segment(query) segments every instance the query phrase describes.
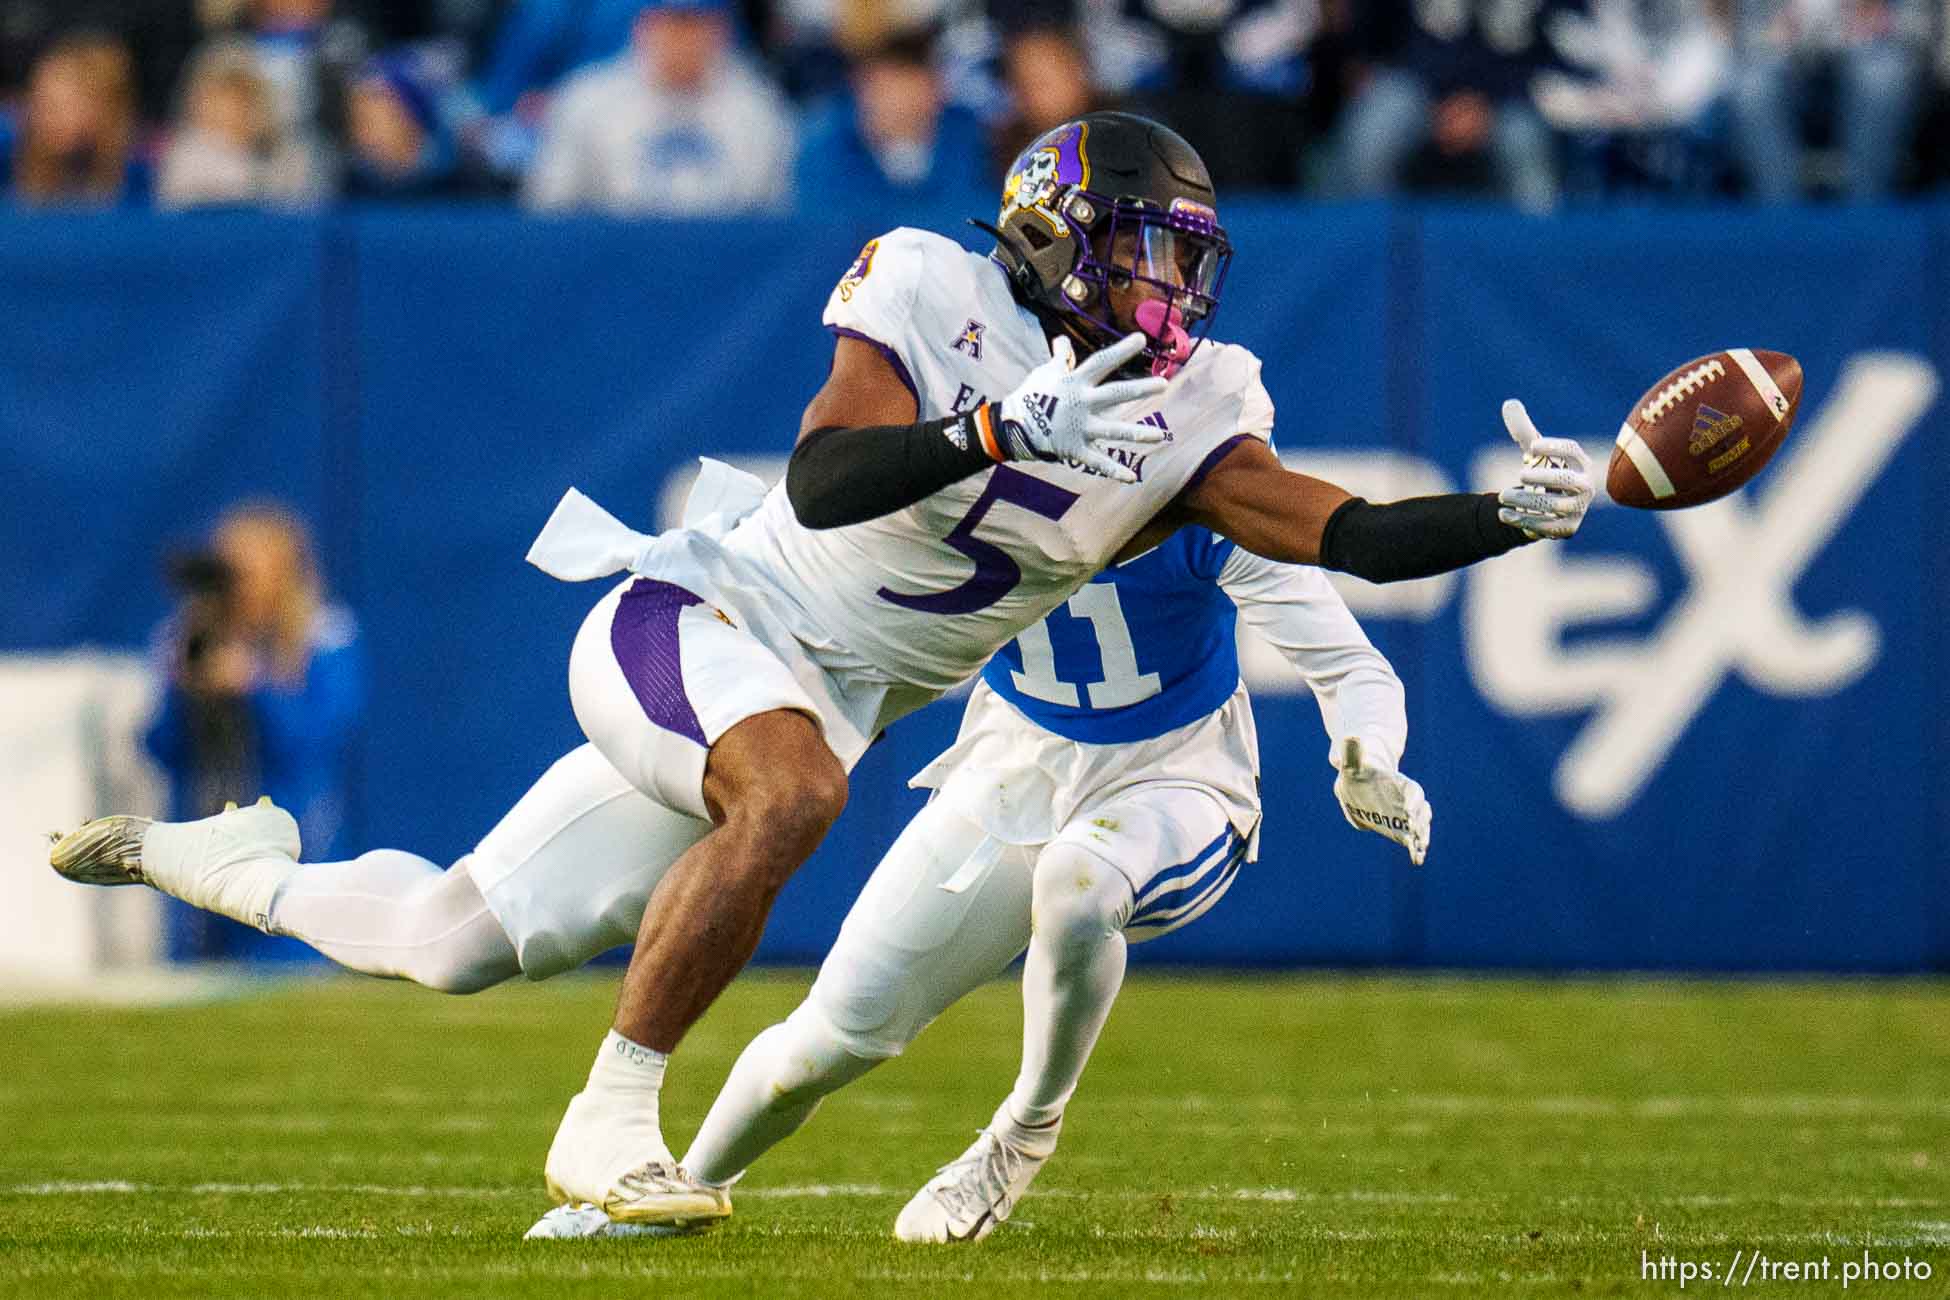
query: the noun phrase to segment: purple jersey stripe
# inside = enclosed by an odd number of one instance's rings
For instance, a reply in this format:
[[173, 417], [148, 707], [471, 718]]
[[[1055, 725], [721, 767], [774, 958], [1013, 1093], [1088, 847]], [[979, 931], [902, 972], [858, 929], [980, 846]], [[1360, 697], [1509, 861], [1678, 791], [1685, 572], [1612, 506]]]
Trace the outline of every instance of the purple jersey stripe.
[[683, 608], [704, 603], [700, 596], [673, 584], [639, 577], [620, 599], [611, 627], [611, 642], [616, 661], [650, 722], [704, 746], [708, 744], [683, 684], [677, 620]]
[[1213, 469], [1242, 442], [1254, 440], [1254, 434], [1235, 434], [1209, 453], [1175, 498], [1175, 503], [1182, 500], [1197, 488]]
[[925, 419], [925, 412], [918, 412], [920, 401], [917, 387], [906, 365], [893, 348], [862, 332], [843, 326], [827, 326], [835, 336], [851, 338], [868, 344], [881, 353], [890, 363], [901, 381], [915, 399], [918, 413]]

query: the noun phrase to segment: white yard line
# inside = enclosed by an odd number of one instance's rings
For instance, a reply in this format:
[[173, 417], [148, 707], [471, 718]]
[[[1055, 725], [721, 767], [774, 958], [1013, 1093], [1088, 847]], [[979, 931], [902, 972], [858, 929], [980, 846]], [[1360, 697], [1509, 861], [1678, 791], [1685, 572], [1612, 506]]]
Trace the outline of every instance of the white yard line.
[[1520, 1097], [1385, 1092], [1356, 1098], [1286, 1097], [1268, 1093], [1239, 1099], [1200, 1095], [1096, 1097], [1098, 1101], [1118, 1110], [1184, 1112], [1224, 1111], [1230, 1117], [1246, 1111], [1360, 1114], [1365, 1111], [1405, 1110], [1467, 1115], [1499, 1114], [1658, 1118], [1692, 1115], [1769, 1117], [1780, 1116], [1858, 1118], [1917, 1116], [1950, 1117], [1950, 1100], [1934, 1097], [1898, 1098], [1851, 1095], [1782, 1094], [1747, 1096], [1714, 1096], [1686, 1095], [1640, 1098], [1575, 1095]]
[[257, 1182], [253, 1183], [211, 1182], [183, 1185], [137, 1183], [121, 1180], [57, 1181], [0, 1187], [0, 1195], [31, 1196], [67, 1196], [109, 1194], [151, 1194], [237, 1196], [276, 1196], [298, 1194], [346, 1194], [435, 1198], [440, 1197], [496, 1197], [539, 1196], [539, 1189], [454, 1186]]
[[[204, 1182], [192, 1184], [160, 1184], [108, 1179], [26, 1183], [0, 1187], [0, 1196], [66, 1196], [154, 1194], [245, 1197], [332, 1194], [420, 1198], [542, 1198], [541, 1188], [507, 1186], [285, 1182]], [[1315, 1191], [1276, 1186], [1243, 1188], [1131, 1189], [1098, 1192], [1055, 1187], [1037, 1189], [1035, 1199], [1156, 1201], [1165, 1198], [1189, 1202], [1257, 1202], [1273, 1204], [1502, 1205], [1505, 1197], [1465, 1197], [1443, 1192], [1421, 1193], [1374, 1189]], [[1822, 1209], [1893, 1209], [1932, 1210], [1950, 1207], [1950, 1198], [1682, 1194], [1640, 1198], [1635, 1204], [1700, 1208], [1764, 1205]], [[866, 1199], [907, 1196], [911, 1186], [851, 1183], [740, 1187], [734, 1195], [742, 1200]], [[1950, 1223], [1931, 1220], [1913, 1225], [1924, 1233], [1950, 1234]], [[1567, 1196], [1552, 1201], [1560, 1206], [1610, 1202], [1598, 1198]]]
[[[1094, 1098], [1109, 1110], [1223, 1115], [1223, 1125], [1236, 1129], [1240, 1115], [1249, 1113], [1258, 1124], [1293, 1115], [1340, 1117], [1343, 1122], [1373, 1121], [1407, 1124], [1425, 1122], [1391, 1117], [1386, 1113], [1404, 1111], [1456, 1115], [1556, 1115], [1586, 1117], [1659, 1118], [1691, 1116], [1795, 1117], [1861, 1119], [1950, 1116], [1950, 1101], [1942, 1098], [1791, 1094], [1744, 1096], [1680, 1095], [1630, 1098], [1582, 1095], [1515, 1097], [1485, 1095], [1377, 1093], [1360, 1097], [1300, 1097], [1265, 1093], [1235, 1098], [1196, 1094], [1168, 1096], [1097, 1093]], [[146, 1117], [158, 1123], [239, 1123], [235, 1108], [279, 1104], [283, 1095], [273, 1088], [215, 1086], [199, 1091], [202, 1110], [152, 1112]], [[371, 1098], [399, 1111], [464, 1103], [477, 1109], [520, 1110], [531, 1104], [527, 1093], [478, 1088], [455, 1094], [390, 1087]], [[934, 1097], [898, 1091], [879, 1094], [841, 1095], [830, 1102], [835, 1114], [850, 1108], [879, 1115], [923, 1112], [937, 1104]], [[336, 1115], [333, 1124], [450, 1126], [459, 1129], [490, 1125], [486, 1119], [450, 1116], [439, 1119], [359, 1119]], [[107, 1102], [149, 1102], [150, 1094], [140, 1087], [107, 1085], [90, 1095]], [[0, 1090], [0, 1100], [15, 1103], [40, 1094], [15, 1085]], [[297, 1118], [260, 1120], [259, 1127], [314, 1125], [326, 1121]], [[904, 1131], [922, 1131], [917, 1122]]]

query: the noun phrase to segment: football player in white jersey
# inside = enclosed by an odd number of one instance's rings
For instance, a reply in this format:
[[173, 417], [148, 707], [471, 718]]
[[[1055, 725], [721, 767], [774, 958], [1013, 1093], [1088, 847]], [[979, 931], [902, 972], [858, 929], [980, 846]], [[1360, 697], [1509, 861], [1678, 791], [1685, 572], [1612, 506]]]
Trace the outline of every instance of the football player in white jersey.
[[[682, 1164], [700, 1182], [727, 1187], [765, 1151], [806, 1122], [822, 1098], [897, 1054], [945, 1008], [1004, 969], [1025, 947], [1023, 1065], [1014, 1087], [975, 1142], [916, 1193], [895, 1221], [895, 1236], [915, 1243], [979, 1240], [1006, 1218], [1055, 1147], [1064, 1112], [1121, 985], [1127, 944], [1161, 936], [1206, 914], [1255, 854], [1261, 809], [1255, 722], [1239, 671], [1234, 628], [1243, 619], [1289, 658], [1316, 694], [1329, 733], [1336, 794], [1350, 823], [1397, 839], [1419, 866], [1428, 848], [1431, 812], [1419, 786], [1397, 770], [1407, 735], [1402, 684], [1318, 568], [1270, 563], [1201, 528], [1185, 528], [1151, 551], [1108, 569], [991, 660], [970, 697], [957, 742], [913, 781], [936, 792], [883, 858], [854, 906], [805, 1003], [746, 1047]], [[557, 1206], [529, 1231], [532, 1238], [629, 1235], [594, 1206]]]
[[836, 289], [827, 316], [838, 333], [830, 375], [807, 406], [785, 482], [772, 491], [721, 467], [703, 477], [681, 529], [645, 538], [571, 491], [532, 548], [529, 559], [561, 578], [629, 575], [593, 607], [570, 650], [570, 697], [589, 744], [560, 759], [452, 870], [396, 849], [301, 868], [295, 823], [267, 804], [178, 825], [125, 816], [97, 819], [56, 842], [50, 861], [69, 878], [104, 884], [147, 883], [210, 910], [305, 940], [349, 968], [465, 991], [520, 974], [543, 978], [635, 936], [612, 1027], [549, 1149], [544, 1180], [556, 1200], [595, 1203], [616, 1220], [684, 1225], [723, 1217], [729, 1199], [680, 1170], [661, 1134], [658, 1101], [667, 1055], [753, 953], [774, 897], [842, 811], [851, 769], [878, 731], [955, 685], [1118, 556], [1143, 551], [1186, 524], [1200, 524], [1261, 556], [1392, 581], [1448, 571], [1578, 527], [1592, 497], [1588, 465], [1577, 443], [1512, 426], [1527, 454], [1519, 483], [1498, 494], [1451, 494], [1377, 506], [1282, 467], [1266, 445], [1273, 413], [1249, 351], [1202, 342], [1231, 256], [1204, 164], [1178, 135], [1141, 117], [1094, 113], [1041, 136], [1012, 168], [990, 257], [919, 232], [897, 231], [873, 245]]

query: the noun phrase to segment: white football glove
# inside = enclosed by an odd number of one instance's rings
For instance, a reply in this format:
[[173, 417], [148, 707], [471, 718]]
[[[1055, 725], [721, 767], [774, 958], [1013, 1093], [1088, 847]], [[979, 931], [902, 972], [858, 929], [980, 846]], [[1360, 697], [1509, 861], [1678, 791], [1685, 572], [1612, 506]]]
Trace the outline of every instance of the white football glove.
[[1576, 532], [1592, 502], [1595, 490], [1590, 474], [1590, 461], [1581, 444], [1575, 439], [1545, 437], [1537, 430], [1522, 402], [1512, 398], [1503, 404], [1502, 413], [1506, 428], [1523, 452], [1524, 464], [1519, 485], [1504, 489], [1499, 495], [1499, 519], [1507, 525], [1521, 529], [1529, 538], [1567, 539]]
[[1358, 829], [1379, 833], [1406, 847], [1414, 866], [1423, 865], [1430, 840], [1432, 811], [1419, 784], [1395, 771], [1364, 761], [1361, 739], [1351, 736], [1345, 739], [1334, 792], [1348, 822]]
[[1127, 483], [1138, 481], [1135, 471], [1108, 453], [1105, 443], [1148, 444], [1164, 441], [1167, 433], [1152, 425], [1112, 418], [1102, 413], [1125, 403], [1157, 396], [1169, 386], [1163, 377], [1100, 382], [1140, 353], [1148, 341], [1144, 334], [1135, 332], [1077, 362], [1070, 339], [1061, 335], [1052, 342], [1050, 359], [1033, 369], [995, 408], [997, 447], [1006, 460], [1062, 461], [1089, 472]]

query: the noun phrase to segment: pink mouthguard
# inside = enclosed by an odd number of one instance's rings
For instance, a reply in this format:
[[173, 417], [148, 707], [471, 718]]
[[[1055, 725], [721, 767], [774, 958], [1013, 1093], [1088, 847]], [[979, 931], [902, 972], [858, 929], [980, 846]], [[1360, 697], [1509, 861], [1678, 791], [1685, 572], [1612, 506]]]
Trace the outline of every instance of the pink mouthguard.
[[1161, 347], [1161, 354], [1154, 358], [1151, 370], [1152, 376], [1171, 378], [1191, 355], [1192, 341], [1183, 326], [1182, 313], [1176, 305], [1153, 299], [1142, 303], [1135, 309], [1134, 318], [1139, 328]]

